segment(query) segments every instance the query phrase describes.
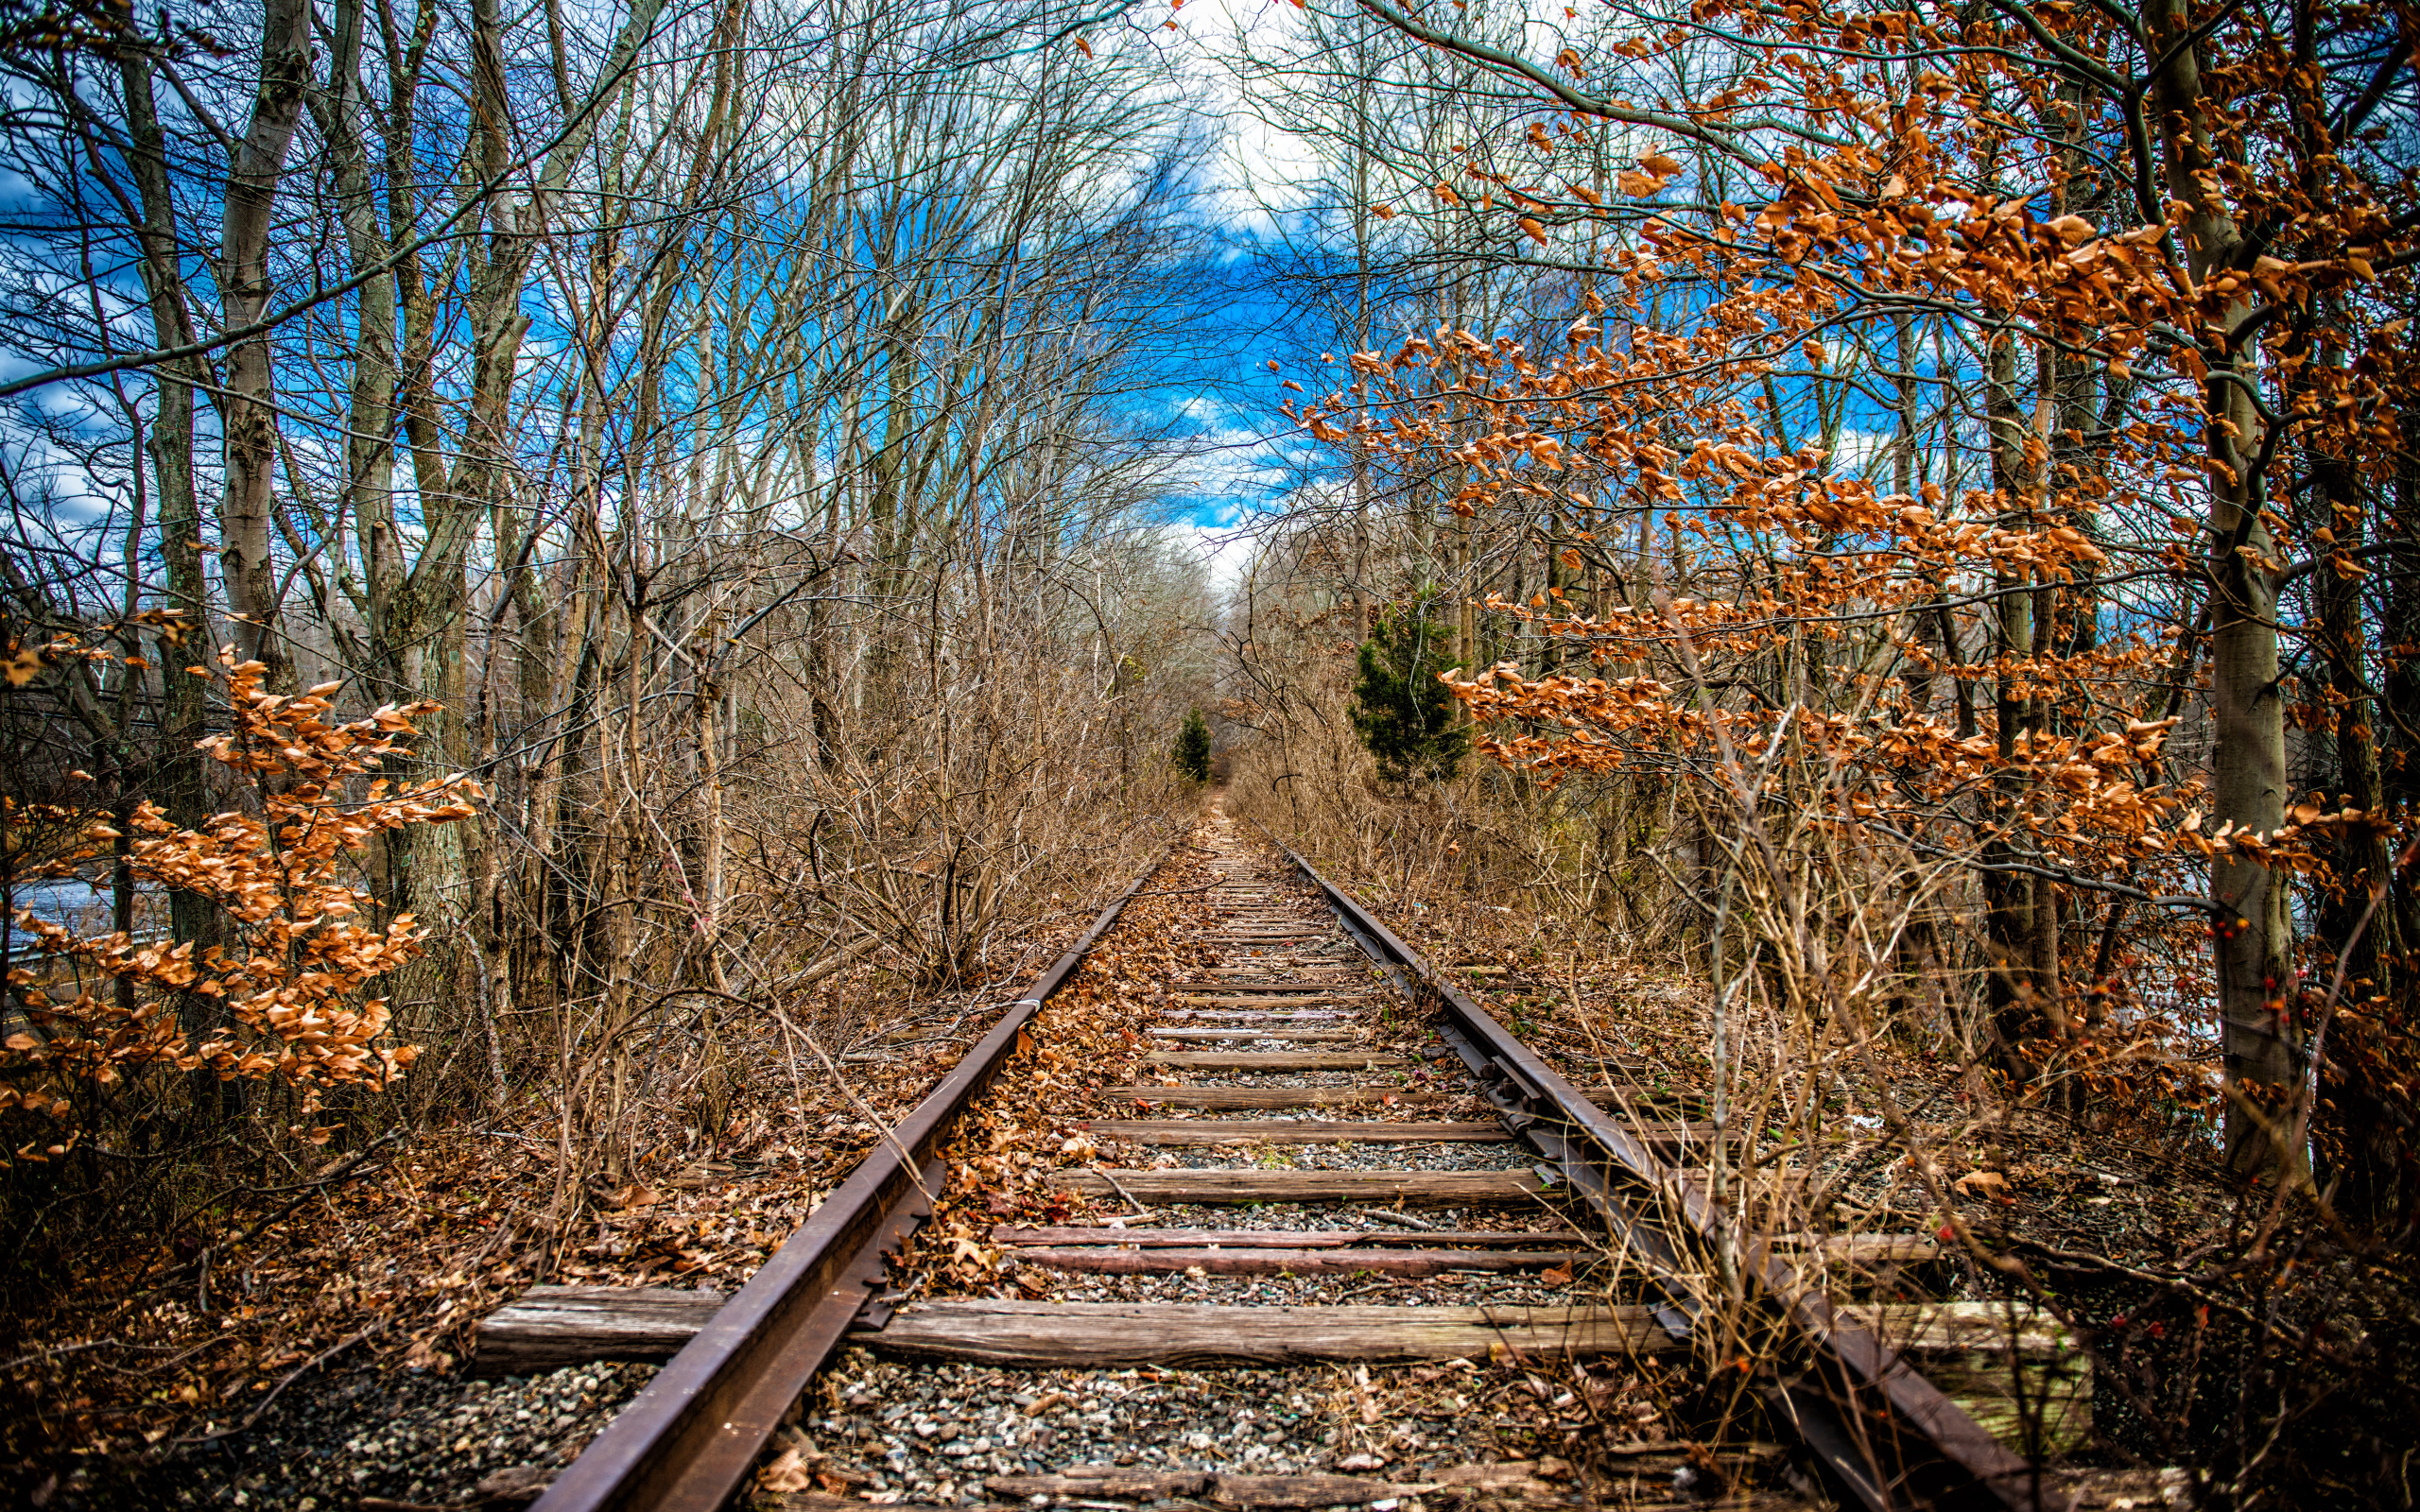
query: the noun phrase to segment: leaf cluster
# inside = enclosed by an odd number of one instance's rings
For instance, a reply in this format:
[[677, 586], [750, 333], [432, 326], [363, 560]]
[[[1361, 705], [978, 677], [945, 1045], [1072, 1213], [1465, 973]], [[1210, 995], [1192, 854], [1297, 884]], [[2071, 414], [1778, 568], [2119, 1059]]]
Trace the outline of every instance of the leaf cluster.
[[[306, 1121], [336, 1087], [388, 1085], [413, 1061], [415, 1046], [389, 1042], [389, 1005], [366, 994], [371, 984], [419, 954], [427, 932], [406, 913], [378, 925], [366, 918], [372, 898], [350, 879], [357, 856], [375, 837], [410, 827], [470, 818], [482, 790], [460, 775], [400, 785], [373, 775], [434, 705], [386, 706], [354, 722], [330, 721], [337, 683], [288, 696], [266, 691], [264, 663], [237, 661], [231, 648], [216, 659], [232, 728], [199, 746], [239, 780], [257, 807], [219, 813], [199, 829], [180, 829], [155, 802], [140, 801], [122, 824], [107, 814], [9, 801], [1, 816], [11, 861], [34, 876], [110, 886], [111, 870], [123, 864], [140, 886], [193, 892], [215, 903], [226, 936], [220, 944], [138, 938], [124, 929], [92, 935], [21, 907], [13, 921], [29, 950], [9, 969], [9, 1000], [26, 1023], [0, 1044], [0, 1115], [36, 1120], [10, 1140], [16, 1160], [38, 1161], [66, 1154], [76, 1142], [78, 1108], [97, 1091], [132, 1077], [172, 1071], [227, 1081], [277, 1079], [296, 1091]], [[322, 1143], [333, 1129], [297, 1125], [296, 1135]]]

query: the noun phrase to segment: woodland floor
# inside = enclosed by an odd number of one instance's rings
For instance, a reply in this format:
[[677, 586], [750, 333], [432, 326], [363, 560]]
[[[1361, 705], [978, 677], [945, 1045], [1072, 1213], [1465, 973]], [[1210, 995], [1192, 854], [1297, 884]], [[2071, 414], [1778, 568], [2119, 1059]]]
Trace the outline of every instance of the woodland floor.
[[[685, 1105], [643, 1109], [648, 1156], [622, 1188], [596, 1193], [577, 1230], [550, 1233], [556, 1111], [533, 1099], [395, 1144], [198, 1271], [194, 1243], [225, 1245], [275, 1211], [237, 1208], [211, 1230], [95, 1268], [69, 1293], [9, 1308], [10, 1355], [0, 1366], [5, 1492], [43, 1507], [257, 1506], [320, 1512], [372, 1495], [419, 1505], [469, 1501], [484, 1476], [568, 1459], [648, 1378], [645, 1368], [594, 1366], [529, 1380], [469, 1382], [460, 1370], [476, 1319], [540, 1280], [736, 1288], [874, 1141], [948, 1072], [1007, 988], [1028, 978], [1087, 921], [1067, 909], [1032, 933], [1018, 966], [977, 991], [932, 1000], [843, 1062], [847, 1087], [776, 1029], [734, 1045], [753, 1074], [737, 1090], [732, 1137], [711, 1150], [696, 1144]], [[2126, 1125], [2105, 1127], [2008, 1103], [1957, 1064], [1886, 1049], [1876, 1064], [1937, 1155], [1950, 1201], [1945, 1211], [1864, 1110], [1841, 1108], [1809, 1210], [1840, 1231], [1942, 1232], [1951, 1211], [1990, 1254], [2021, 1256], [2138, 1388], [2157, 1390], [2167, 1328], [2192, 1301], [2164, 1282], [2238, 1238], [2260, 1206], [2212, 1162], [2164, 1150]], [[1702, 984], [1645, 964], [1550, 956], [1526, 922], [1485, 905], [1387, 907], [1377, 911], [1581, 1086], [1645, 1100], [1642, 1110], [1702, 1117], [1709, 1009]], [[1683, 1383], [1424, 1370], [1338, 1378], [1305, 1408], [1305, 1458], [1353, 1469], [1352, 1454], [1382, 1452], [1374, 1426], [1452, 1420], [1452, 1401], [1484, 1390], [1495, 1450], [1551, 1456], [1616, 1415], [1632, 1438], [1661, 1438], [1690, 1406]], [[1166, 926], [1188, 907], [1182, 865], [1135, 909], [1058, 1000], [1039, 1048], [1098, 1083], [1143, 1049], [1134, 1032], [1178, 959]], [[1011, 1124], [969, 1133], [959, 1162], [991, 1162], [997, 1191], [980, 1209], [942, 1206], [909, 1273], [997, 1264], [980, 1245], [985, 1225], [1011, 1217], [1060, 1222], [1043, 1195], [1047, 1169], [1091, 1153], [1049, 1145], [1067, 1132]], [[2107, 1465], [2134, 1464], [2143, 1506], [2173, 1503], [2179, 1488], [2155, 1473], [2180, 1457], [2103, 1372], [2094, 1401]], [[1925, 1284], [1934, 1296], [2008, 1296], [2011, 1278], [1948, 1242]], [[844, 1396], [824, 1404], [836, 1425], [847, 1419]]]

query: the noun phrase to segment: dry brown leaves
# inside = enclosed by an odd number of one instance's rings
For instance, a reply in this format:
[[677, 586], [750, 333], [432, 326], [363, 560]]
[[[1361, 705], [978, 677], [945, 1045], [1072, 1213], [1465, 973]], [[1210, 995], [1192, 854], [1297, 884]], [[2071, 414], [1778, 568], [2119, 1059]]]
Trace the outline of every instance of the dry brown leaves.
[[1207, 948], [1184, 938], [1206, 919], [1206, 906], [1194, 889], [1208, 881], [1208, 868], [1192, 851], [1181, 850], [1154, 874], [1147, 896], [1137, 897], [1036, 1017], [990, 1091], [973, 1107], [946, 1149], [951, 1177], [934, 1214], [894, 1273], [905, 1288], [1002, 1295], [1000, 1255], [987, 1241], [992, 1226], [1003, 1223], [1063, 1223], [1075, 1216], [1079, 1203], [1046, 1185], [1050, 1172], [1098, 1160], [1102, 1149], [1080, 1125], [1086, 1119], [1115, 1114], [1099, 1094], [1103, 1087], [1135, 1079], [1150, 1044], [1143, 1031], [1167, 1005], [1167, 980], [1217, 960]]

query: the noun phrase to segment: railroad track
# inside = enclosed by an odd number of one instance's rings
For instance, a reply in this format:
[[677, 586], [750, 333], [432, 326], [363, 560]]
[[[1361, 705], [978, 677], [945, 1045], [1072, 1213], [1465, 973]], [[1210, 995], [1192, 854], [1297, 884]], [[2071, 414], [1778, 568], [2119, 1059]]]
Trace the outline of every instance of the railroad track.
[[[1839, 1256], [1738, 1237], [1694, 1170], [1713, 1131], [1684, 1120], [1618, 1116], [1593, 1103], [1290, 850], [1251, 844], [1214, 816], [1194, 891], [1205, 960], [1166, 983], [1132, 1079], [1082, 1090], [1002, 1071], [1050, 1031], [1044, 1006], [1152, 876], [1139, 877], [735, 1297], [541, 1288], [482, 1327], [480, 1353], [500, 1368], [678, 1352], [544, 1494], [539, 1512], [720, 1507], [774, 1443], [791, 1463], [831, 1468], [799, 1504], [1351, 1507], [1531, 1503], [1674, 1505], [1676, 1486], [1764, 1486], [1741, 1504], [1789, 1505], [1772, 1442], [1694, 1452], [1592, 1426], [1576, 1393], [1572, 1459], [1478, 1457], [1451, 1420], [1386, 1458], [1303, 1449], [1299, 1435], [1257, 1428], [1350, 1383], [1374, 1421], [1369, 1367], [1513, 1372], [1548, 1393], [1541, 1370], [1580, 1385], [1651, 1356], [1678, 1370], [1750, 1358], [1767, 1438], [1785, 1438], [1796, 1484], [1868, 1507], [2034, 1507], [2042, 1499], [2027, 1465], [1970, 1414], [2041, 1421], [2046, 1383], [2069, 1383], [2051, 1413], [2079, 1409], [2071, 1377], [1988, 1319], [1937, 1308], [1917, 1318], [1835, 1307], [1822, 1274]], [[1033, 1181], [970, 1242], [980, 1172], [942, 1159], [996, 1125], [1074, 1131], [1040, 1181], [1057, 1221], [1032, 1221]], [[915, 1246], [944, 1191], [968, 1266]], [[917, 1395], [936, 1380], [959, 1396], [946, 1429]], [[1923, 1373], [1946, 1366], [1967, 1396], [1962, 1406]], [[1876, 1328], [1925, 1346], [1916, 1359], [1885, 1346]]]

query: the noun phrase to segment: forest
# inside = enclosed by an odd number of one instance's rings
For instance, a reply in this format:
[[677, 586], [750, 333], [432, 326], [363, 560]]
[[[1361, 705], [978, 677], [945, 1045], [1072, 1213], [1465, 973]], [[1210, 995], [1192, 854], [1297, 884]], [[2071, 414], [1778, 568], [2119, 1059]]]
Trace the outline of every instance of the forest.
[[1783, 1168], [1862, 1161], [1979, 1284], [2061, 1309], [2099, 1370], [2093, 1463], [2188, 1469], [2168, 1506], [2411, 1506], [2420, 1452], [2420, 10], [2406, 0], [553, 0], [514, 10], [491, 0], [0, 0], [0, 1484], [37, 1505], [165, 1505], [181, 1453], [243, 1433], [338, 1368], [450, 1380], [478, 1313], [530, 1283], [738, 1285], [1123, 885], [1219, 812], [1309, 858], [1538, 1040], [1674, 1069], [1711, 1119], [1792, 1154], [1713, 1169], [1754, 1210], [1804, 1228], [1840, 1195]]

